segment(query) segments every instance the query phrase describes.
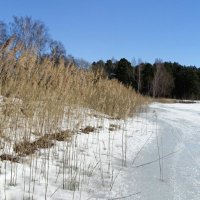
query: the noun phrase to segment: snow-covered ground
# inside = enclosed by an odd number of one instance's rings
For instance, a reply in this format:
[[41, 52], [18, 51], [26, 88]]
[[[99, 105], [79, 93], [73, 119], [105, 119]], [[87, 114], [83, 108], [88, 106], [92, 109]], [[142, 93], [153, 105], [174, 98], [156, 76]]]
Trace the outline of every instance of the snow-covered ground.
[[[34, 154], [23, 158], [21, 163], [11, 163], [7, 160], [0, 163], [0, 199], [54, 199], [61, 200], [80, 199], [84, 200], [95, 199], [139, 199], [143, 200], [147, 199], [151, 200], [180, 199], [200, 199], [200, 133], [200, 104], [162, 104], [156, 103], [142, 109], [139, 114], [125, 121], [114, 119], [96, 114], [92, 114], [86, 115], [84, 125], [94, 127], [95, 131], [89, 134], [85, 134], [80, 131], [74, 134], [72, 140], [67, 142], [56, 142], [56, 145], [49, 149], [41, 149]], [[63, 130], [65, 127], [65, 123], [63, 123]]]
[[[141, 190], [141, 195], [139, 199], [150, 199], [189, 200], [187, 199], [196, 200], [200, 200], [200, 121], [200, 103], [190, 104], [157, 104], [157, 103], [150, 106], [150, 111], [154, 110], [157, 114], [158, 132], [158, 143], [161, 160], [159, 166], [159, 161], [144, 166], [138, 167], [133, 178], [137, 184], [136, 185], [137, 190]], [[137, 161], [137, 165], [150, 162], [158, 159], [157, 142], [156, 138], [152, 143], [146, 146], [145, 150], [141, 153], [141, 157]]]

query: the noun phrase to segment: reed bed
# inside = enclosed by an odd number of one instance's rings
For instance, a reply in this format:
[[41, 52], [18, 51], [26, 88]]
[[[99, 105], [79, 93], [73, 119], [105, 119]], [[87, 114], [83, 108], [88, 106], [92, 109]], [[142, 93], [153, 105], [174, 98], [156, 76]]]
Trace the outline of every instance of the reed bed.
[[[125, 119], [133, 115], [143, 105], [147, 103], [147, 99], [139, 95], [133, 89], [124, 86], [116, 80], [110, 80], [101, 77], [101, 73], [95, 73], [88, 69], [78, 69], [70, 62], [66, 67], [66, 62], [61, 59], [57, 62], [53, 59], [49, 57], [43, 58], [39, 58], [33, 50], [24, 51], [23, 46], [19, 45], [14, 47], [13, 40], [11, 37], [7, 42], [0, 47], [0, 161], [0, 173], [5, 174], [4, 181], [5, 191], [8, 184], [15, 186], [18, 178], [17, 171], [20, 163], [23, 167], [28, 164], [30, 171], [22, 170], [24, 179], [24, 192], [28, 191], [29, 199], [33, 198], [34, 194], [36, 180], [44, 176], [45, 184], [45, 200], [47, 196], [49, 173], [49, 166], [54, 162], [52, 157], [56, 160], [59, 156], [59, 167], [56, 168], [58, 177], [62, 173], [62, 189], [80, 189], [80, 182], [85, 182], [85, 174], [81, 180], [81, 173], [86, 170], [85, 158], [79, 159], [76, 142], [77, 134], [88, 127], [91, 127], [88, 133], [99, 130], [97, 128], [102, 126], [102, 119], [106, 117], [114, 120]], [[86, 126], [88, 122], [87, 120], [89, 115], [96, 117], [97, 127]], [[59, 147], [55, 144], [62, 141], [62, 155], [60, 156]], [[118, 125], [112, 126], [110, 130], [114, 131]], [[28, 184], [26, 181], [27, 173], [29, 173]], [[11, 177], [6, 176], [8, 170]], [[76, 168], [81, 168], [78, 174]], [[8, 168], [7, 162], [11, 163]], [[43, 158], [41, 162], [41, 154]], [[68, 174], [67, 170], [71, 170]], [[93, 169], [91, 168], [91, 174]]]

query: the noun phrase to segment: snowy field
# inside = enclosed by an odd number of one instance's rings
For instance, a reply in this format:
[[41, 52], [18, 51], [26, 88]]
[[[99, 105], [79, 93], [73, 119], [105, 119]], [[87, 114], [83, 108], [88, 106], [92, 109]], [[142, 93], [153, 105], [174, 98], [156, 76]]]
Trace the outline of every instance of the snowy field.
[[[55, 141], [56, 145], [51, 148], [41, 149], [37, 151], [33, 154], [22, 158], [19, 162], [1, 161], [0, 168], [0, 199], [37, 199], [74, 200], [105, 199], [121, 199], [162, 200], [169, 199], [180, 200], [189, 199], [200, 200], [200, 127], [200, 104], [163, 104], [155, 103], [145, 108], [141, 109], [139, 114], [125, 121], [114, 119], [101, 115], [83, 111], [85, 116], [84, 125], [82, 129], [75, 133], [69, 141]], [[83, 129], [88, 126], [93, 128], [89, 134]], [[67, 122], [65, 121], [62, 125], [64, 130]]]

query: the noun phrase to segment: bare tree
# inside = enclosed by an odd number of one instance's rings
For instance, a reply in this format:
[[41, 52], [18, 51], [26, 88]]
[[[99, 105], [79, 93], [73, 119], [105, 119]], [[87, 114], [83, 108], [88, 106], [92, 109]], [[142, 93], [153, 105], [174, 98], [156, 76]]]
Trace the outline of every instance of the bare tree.
[[143, 64], [142, 59], [138, 59], [137, 75], [137, 91], [140, 92], [141, 92], [142, 82], [141, 74], [143, 69]]
[[51, 56], [56, 59], [64, 58], [66, 55], [66, 51], [64, 45], [60, 42], [55, 40], [51, 40], [50, 45]]
[[141, 92], [142, 82], [141, 74], [143, 69], [143, 64], [142, 63], [138, 65], [138, 92]]
[[82, 58], [75, 58], [75, 65], [80, 68], [85, 68], [86, 69], [90, 67], [90, 63], [84, 59]]
[[45, 48], [49, 41], [49, 37], [48, 34], [47, 29], [42, 21], [34, 20], [30, 17], [20, 17], [14, 16], [13, 19], [14, 21], [10, 24], [11, 26], [11, 35], [15, 35], [15, 45], [20, 43], [23, 45], [24, 49], [25, 50], [29, 49], [33, 49], [35, 50], [37, 54], [41, 54], [41, 53]]
[[7, 28], [6, 24], [4, 22], [0, 21], [0, 45], [1, 45], [8, 39]]
[[165, 68], [163, 63], [159, 61], [158, 60], [155, 64], [155, 68], [156, 67], [153, 81], [152, 86], [152, 91], [154, 99], [155, 97], [164, 96], [168, 96], [173, 88], [174, 86], [174, 82], [173, 77]]

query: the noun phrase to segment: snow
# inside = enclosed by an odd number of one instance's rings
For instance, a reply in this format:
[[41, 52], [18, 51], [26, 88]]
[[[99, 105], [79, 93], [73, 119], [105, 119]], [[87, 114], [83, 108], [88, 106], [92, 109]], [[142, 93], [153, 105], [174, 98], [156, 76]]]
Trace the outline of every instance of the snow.
[[[199, 148], [200, 140], [200, 127], [199, 123], [200, 107], [200, 103], [188, 104], [161, 104], [155, 103], [150, 106], [150, 111], [154, 110], [157, 114], [157, 122], [159, 126], [158, 131], [159, 132], [158, 139], [161, 158], [165, 157], [160, 160], [161, 168], [161, 173], [160, 171], [159, 162], [154, 162], [148, 165], [143, 166], [137, 169], [137, 173], [133, 177], [136, 183], [136, 188], [142, 191], [139, 199], [175, 199], [188, 200], [186, 199], [199, 200], [200, 198], [200, 193], [199, 189], [200, 185], [200, 146]], [[155, 160], [158, 158], [156, 143], [156, 139], [146, 146], [146, 150], [141, 153], [141, 157], [137, 161], [137, 165]]]
[[[56, 145], [49, 149], [41, 149], [34, 154], [23, 158], [19, 163], [12, 163], [8, 161], [2, 161], [0, 165], [0, 199], [51, 199], [61, 200], [76, 199], [88, 200], [91, 199], [116, 199], [120, 198], [131, 199], [153, 199], [157, 200], [162, 199], [200, 199], [200, 193], [198, 189], [200, 185], [200, 156], [200, 150], [199, 146], [200, 142], [200, 127], [199, 123], [200, 109], [200, 104], [165, 104], [155, 103], [140, 110], [140, 113], [133, 117], [126, 120], [120, 120], [109, 118], [108, 116], [97, 114], [89, 114], [82, 109], [84, 120], [83, 128], [87, 126], [95, 127], [95, 131], [88, 134], [85, 134], [79, 131], [74, 134], [72, 140], [67, 142], [56, 142]], [[63, 130], [70, 127], [65, 120], [62, 125]], [[71, 126], [77, 123], [76, 118]]]

